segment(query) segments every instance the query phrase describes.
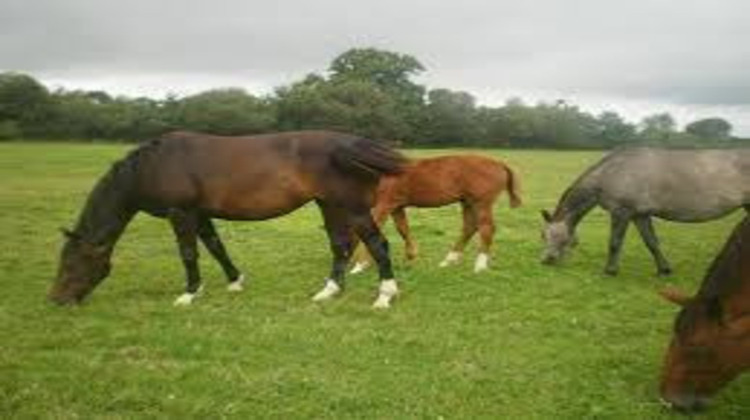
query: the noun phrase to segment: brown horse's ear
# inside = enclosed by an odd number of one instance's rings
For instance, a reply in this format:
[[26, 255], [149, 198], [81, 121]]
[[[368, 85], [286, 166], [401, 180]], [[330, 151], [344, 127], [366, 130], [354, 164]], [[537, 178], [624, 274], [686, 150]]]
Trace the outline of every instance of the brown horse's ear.
[[541, 209], [541, 214], [544, 220], [549, 223], [552, 219], [552, 214], [551, 216], [550, 212], [545, 209], [543, 209], [542, 211]]
[[682, 291], [674, 287], [667, 287], [660, 290], [659, 293], [663, 298], [680, 306], [684, 306], [692, 299]]

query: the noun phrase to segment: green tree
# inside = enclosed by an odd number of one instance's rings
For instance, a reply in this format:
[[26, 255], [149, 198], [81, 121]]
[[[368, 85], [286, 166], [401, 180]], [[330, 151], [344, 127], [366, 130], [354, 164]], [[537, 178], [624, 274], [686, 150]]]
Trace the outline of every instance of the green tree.
[[34, 78], [24, 74], [13, 72], [0, 73], [0, 120], [6, 128], [13, 126], [27, 136], [37, 136], [39, 127], [49, 117], [50, 107], [50, 99], [48, 90]]
[[332, 129], [351, 132], [373, 138], [396, 140], [403, 139], [408, 127], [397, 111], [395, 101], [377, 86], [367, 81], [354, 80], [328, 81], [316, 76], [312, 75], [288, 88], [277, 90], [277, 105], [279, 126], [283, 129]]
[[424, 141], [441, 144], [468, 144], [480, 142], [480, 128], [477, 124], [477, 113], [474, 97], [468, 93], [460, 91], [452, 91], [448, 89], [434, 89], [429, 92], [425, 115]]
[[627, 123], [618, 113], [606, 111], [599, 114], [596, 120], [598, 127], [598, 131], [597, 140], [600, 145], [608, 148], [628, 144], [634, 140], [636, 133], [636, 128], [633, 124]]
[[676, 134], [676, 124], [674, 118], [668, 113], [659, 113], [643, 118], [640, 124], [640, 130], [639, 135], [644, 142], [659, 144], [665, 144], [669, 143], [671, 138]]
[[726, 139], [730, 137], [732, 129], [732, 125], [727, 121], [721, 118], [715, 118], [708, 118], [695, 121], [687, 125], [685, 129], [686, 132], [701, 138], [704, 139]]
[[259, 133], [270, 131], [276, 125], [275, 112], [271, 104], [267, 101], [257, 98], [238, 88], [213, 89], [180, 100], [176, 114], [176, 125], [186, 129], [216, 134], [231, 135]]

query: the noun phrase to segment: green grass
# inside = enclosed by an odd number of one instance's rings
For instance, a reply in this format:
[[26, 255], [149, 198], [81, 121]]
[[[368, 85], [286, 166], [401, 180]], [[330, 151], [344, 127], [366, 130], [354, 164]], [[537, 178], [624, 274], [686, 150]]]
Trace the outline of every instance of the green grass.
[[[599, 209], [586, 218], [580, 229], [581, 245], [560, 268], [540, 266], [539, 209], [553, 207], [560, 193], [581, 170], [598, 159], [598, 152], [481, 151], [505, 159], [522, 174], [525, 206], [511, 211], [504, 196], [496, 210], [499, 228], [490, 272], [480, 275], [471, 274], [475, 243], [461, 266], [441, 270], [436, 267], [460, 230], [458, 207], [410, 211], [411, 223], [420, 247], [420, 259], [408, 266], [402, 256], [403, 247], [391, 227], [387, 228], [403, 293], [390, 312], [370, 310], [378, 282], [374, 273], [349, 278], [347, 293], [323, 306], [310, 302], [328, 271], [330, 258], [318, 211], [312, 206], [269, 222], [220, 223], [219, 228], [233, 258], [251, 279], [251, 287], [240, 295], [227, 294], [219, 268], [204, 252], [201, 265], [206, 283], [205, 294], [190, 308], [174, 308], [171, 303], [183, 288], [183, 274], [170, 229], [164, 221], [143, 216], [136, 218], [116, 249], [113, 273], [80, 308], [57, 308], [46, 303], [44, 296], [55, 271], [61, 238], [57, 227], [72, 225], [92, 184], [126, 148], [115, 145], [2, 144], [0, 154], [0, 418], [324, 418], [628, 418], [680, 418], [659, 406], [656, 396], [658, 376], [676, 308], [662, 301], [655, 292], [666, 280], [654, 278], [655, 266], [633, 229], [626, 244], [619, 278], [602, 276], [609, 220]], [[696, 289], [706, 268], [740, 214], [716, 222], [694, 225], [658, 223], [657, 229], [677, 274], [669, 280], [691, 292]], [[705, 418], [750, 418], [750, 379], [744, 376], [721, 392]], [[418, 151], [419, 156], [446, 153], [457, 150]]]

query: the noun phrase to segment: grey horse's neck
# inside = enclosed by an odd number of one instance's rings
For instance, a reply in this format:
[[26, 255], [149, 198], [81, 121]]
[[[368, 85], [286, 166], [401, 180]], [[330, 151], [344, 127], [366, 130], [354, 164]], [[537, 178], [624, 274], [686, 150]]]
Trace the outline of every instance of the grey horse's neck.
[[563, 195], [555, 211], [553, 218], [555, 220], [561, 220], [565, 222], [571, 231], [574, 231], [585, 215], [597, 205], [599, 197], [595, 188], [587, 187], [582, 182], [577, 182], [568, 189]]

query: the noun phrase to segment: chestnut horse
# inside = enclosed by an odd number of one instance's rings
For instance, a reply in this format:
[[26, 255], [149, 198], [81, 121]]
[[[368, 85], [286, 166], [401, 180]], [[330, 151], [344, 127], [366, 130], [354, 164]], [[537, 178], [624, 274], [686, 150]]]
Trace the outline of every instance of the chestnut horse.
[[[419, 207], [437, 207], [459, 202], [462, 208], [463, 218], [462, 234], [439, 266], [443, 267], [460, 262], [465, 246], [478, 230], [481, 240], [479, 253], [474, 266], [475, 273], [488, 269], [489, 253], [495, 230], [493, 214], [493, 205], [500, 192], [508, 190], [511, 206], [516, 207], [521, 204], [517, 175], [503, 162], [482, 156], [470, 155], [454, 155], [414, 160], [407, 164], [401, 173], [382, 177], [377, 189], [375, 204], [372, 212], [376, 223], [381, 227], [388, 215], [392, 217], [399, 233], [405, 242], [406, 259], [414, 259], [417, 254], [417, 247], [410, 234], [405, 208], [410, 206]], [[355, 253], [356, 264], [350, 272], [355, 273], [364, 270], [369, 264], [363, 250]]]
[[674, 335], [666, 355], [662, 374], [660, 391], [663, 400], [677, 409], [690, 411], [702, 408], [711, 396], [724, 385], [750, 366], [750, 217], [746, 216], [734, 230], [708, 271], [696, 296], [691, 299], [674, 289], [662, 291], [662, 295], [683, 307], [675, 320]]
[[323, 131], [302, 131], [242, 137], [223, 137], [196, 133], [176, 132], [140, 146], [114, 165], [98, 182], [90, 194], [73, 231], [67, 231], [56, 281], [48, 294], [52, 301], [62, 304], [79, 302], [109, 274], [111, 253], [126, 226], [138, 211], [168, 219], [176, 236], [187, 279], [185, 293], [176, 300], [175, 304], [190, 304], [201, 288], [196, 241], [200, 239], [225, 272], [231, 290], [241, 290], [243, 277], [229, 258], [211, 220], [215, 218], [234, 220], [264, 220], [284, 215], [314, 200], [321, 210], [333, 255], [332, 269], [324, 287], [313, 299], [317, 301], [330, 298], [342, 291], [344, 271], [352, 249], [352, 231], [366, 245], [377, 261], [381, 282], [375, 307], [388, 307], [398, 290], [392, 271], [387, 242], [373, 221], [370, 210], [374, 193], [381, 175], [399, 173], [405, 160], [400, 154], [381, 143], [347, 134]]

